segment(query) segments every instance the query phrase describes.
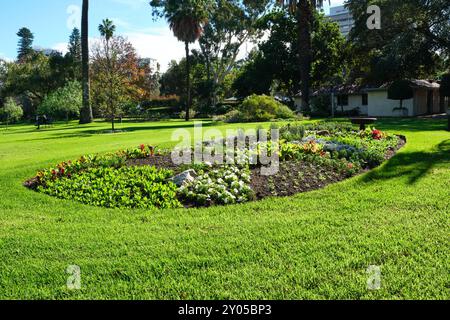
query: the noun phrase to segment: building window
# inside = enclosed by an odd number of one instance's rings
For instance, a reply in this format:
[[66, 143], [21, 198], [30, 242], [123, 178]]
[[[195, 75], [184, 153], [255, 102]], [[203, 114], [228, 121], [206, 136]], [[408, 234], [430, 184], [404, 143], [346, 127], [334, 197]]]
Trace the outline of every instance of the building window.
[[362, 94], [362, 104], [363, 106], [367, 106], [368, 104], [368, 94]]
[[338, 105], [341, 106], [348, 106], [349, 102], [349, 100], [348, 95], [338, 95]]

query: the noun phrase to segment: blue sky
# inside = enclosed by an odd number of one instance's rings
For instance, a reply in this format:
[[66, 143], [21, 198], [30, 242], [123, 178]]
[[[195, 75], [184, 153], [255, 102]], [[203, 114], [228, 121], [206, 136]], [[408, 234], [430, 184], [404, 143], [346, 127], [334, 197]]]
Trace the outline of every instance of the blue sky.
[[[0, 58], [12, 59], [16, 58], [17, 42], [16, 32], [22, 27], [26, 26], [34, 33], [35, 37], [34, 45], [39, 47], [52, 48], [64, 51], [67, 46], [68, 37], [74, 24], [79, 26], [82, 0], [21, 0], [7, 1], [3, 0], [0, 16]], [[97, 27], [105, 17], [112, 19], [116, 25], [118, 33], [128, 37], [134, 45], [141, 56], [155, 58], [161, 63], [163, 70], [171, 59], [180, 59], [184, 54], [184, 48], [182, 44], [177, 42], [172, 35], [164, 20], [153, 21], [149, 0], [90, 0], [90, 38], [98, 37]], [[343, 0], [332, 0], [332, 5], [340, 5]]]

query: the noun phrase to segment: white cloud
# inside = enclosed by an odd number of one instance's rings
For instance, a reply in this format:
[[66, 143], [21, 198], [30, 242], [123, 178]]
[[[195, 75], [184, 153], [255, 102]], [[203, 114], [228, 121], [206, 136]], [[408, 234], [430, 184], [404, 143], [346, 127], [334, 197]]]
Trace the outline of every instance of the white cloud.
[[[121, 35], [126, 37], [134, 46], [139, 56], [145, 58], [151, 58], [155, 59], [160, 63], [162, 72], [166, 71], [171, 60], [179, 60], [185, 56], [184, 43], [177, 41], [168, 27], [166, 28], [153, 28], [152, 33], [138, 32], [133, 32], [133, 31], [122, 33]], [[53, 45], [52, 49], [62, 52], [64, 54], [68, 52], [68, 42], [61, 42]], [[99, 39], [96, 38], [89, 38], [90, 45]], [[191, 45], [191, 48], [198, 48], [198, 44]]]
[[68, 43], [66, 42], [60, 42], [62, 43], [58, 43], [54, 45], [53, 45], [51, 49], [61, 52], [62, 54], [66, 54], [68, 51]]
[[[171, 60], [179, 60], [185, 56], [185, 48], [184, 43], [178, 41], [173, 35], [169, 28], [161, 28], [153, 29], [153, 33], [133, 32], [129, 32], [124, 34], [134, 46], [141, 57], [151, 58], [155, 59], [160, 63], [162, 72], [166, 71]], [[198, 48], [198, 44], [193, 44], [190, 48]]]
[[0, 52], [0, 59], [1, 59], [7, 62], [12, 62], [14, 59], [7, 57], [4, 53]]

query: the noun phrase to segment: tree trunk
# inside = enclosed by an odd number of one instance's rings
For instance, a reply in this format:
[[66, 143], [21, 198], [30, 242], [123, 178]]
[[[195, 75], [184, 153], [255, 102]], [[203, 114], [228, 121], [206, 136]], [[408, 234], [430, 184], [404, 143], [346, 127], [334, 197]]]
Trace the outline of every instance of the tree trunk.
[[112, 119], [112, 133], [115, 133], [115, 116], [113, 116]]
[[212, 83], [211, 78], [211, 63], [209, 55], [208, 57], [206, 57], [207, 78], [208, 85], [209, 87], [207, 103], [208, 104], [208, 108], [212, 107], [213, 103], [213, 96], [215, 91], [215, 87]]
[[186, 83], [187, 89], [186, 87], [187, 92], [186, 101], [186, 115], [185, 120], [188, 121], [190, 120], [191, 97], [191, 93], [190, 74], [190, 66], [189, 47], [189, 42], [185, 41], [186, 59]]
[[80, 124], [92, 123], [93, 117], [92, 108], [90, 104], [90, 95], [89, 62], [89, 53], [88, 32], [89, 18], [88, 20], [89, 6], [89, 0], [83, 0], [82, 15], [81, 37], [82, 53], [82, 76], [83, 98], [83, 104], [82, 109], [80, 115]]
[[311, 74], [312, 52], [311, 34], [312, 24], [312, 10], [311, 6], [307, 0], [300, 0], [297, 5], [298, 40], [300, 72], [301, 86], [300, 85], [304, 111], [310, 111], [310, 82]]
[[448, 118], [448, 131], [450, 131], [450, 97], [447, 97], [447, 110], [446, 110]]

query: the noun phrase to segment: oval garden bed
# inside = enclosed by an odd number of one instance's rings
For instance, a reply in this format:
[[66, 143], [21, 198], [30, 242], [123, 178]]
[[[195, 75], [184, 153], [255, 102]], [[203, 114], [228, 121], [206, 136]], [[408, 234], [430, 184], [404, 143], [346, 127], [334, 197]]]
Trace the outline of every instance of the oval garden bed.
[[[321, 123], [312, 125], [293, 124], [280, 128], [279, 159], [279, 171], [269, 176], [261, 175], [262, 164], [218, 165], [205, 163], [199, 164], [174, 165], [170, 152], [159, 150], [152, 146], [142, 145], [137, 148], [104, 155], [84, 156], [74, 161], [63, 162], [52, 168], [38, 172], [35, 177], [25, 182], [25, 186], [38, 192], [63, 199], [74, 200], [85, 204], [110, 208], [136, 208], [143, 209], [160, 208], [195, 207], [241, 203], [260, 199], [270, 196], [287, 196], [321, 188], [371, 169], [393, 156], [406, 142], [405, 138], [368, 128], [364, 131], [357, 131], [350, 125], [331, 123]], [[262, 152], [258, 146], [255, 153]]]

